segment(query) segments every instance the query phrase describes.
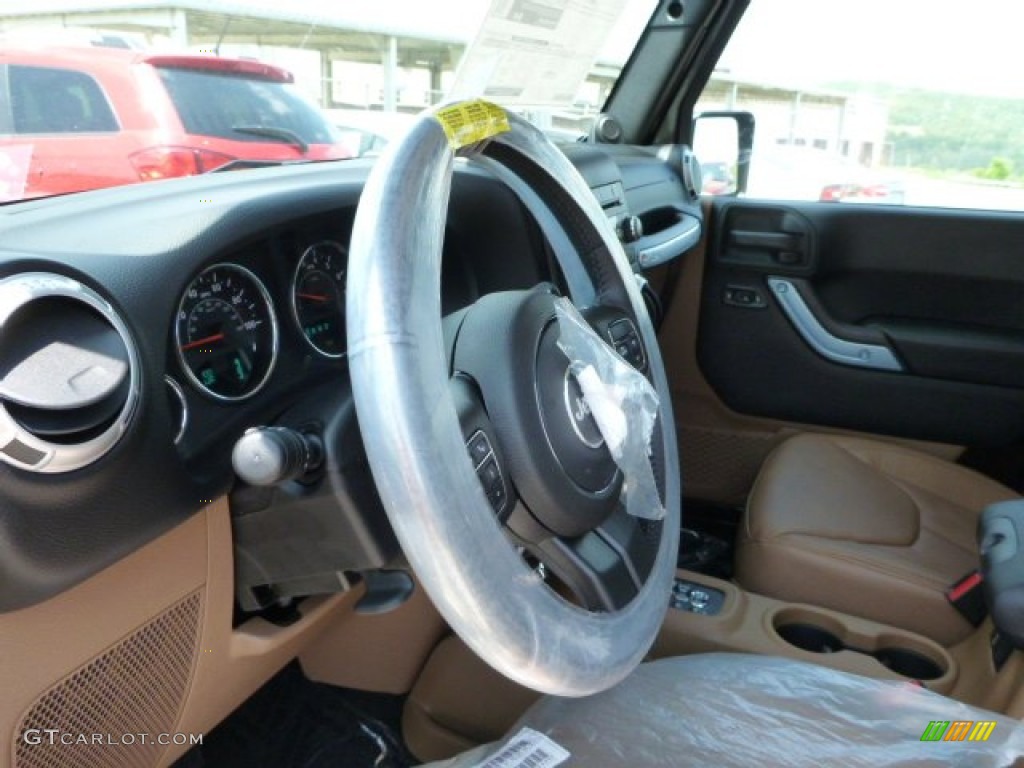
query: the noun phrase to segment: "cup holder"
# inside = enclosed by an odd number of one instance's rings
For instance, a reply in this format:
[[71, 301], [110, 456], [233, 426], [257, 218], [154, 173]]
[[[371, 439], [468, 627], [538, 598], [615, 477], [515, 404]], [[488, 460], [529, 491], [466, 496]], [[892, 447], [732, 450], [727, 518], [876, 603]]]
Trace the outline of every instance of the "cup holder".
[[871, 653], [882, 665], [896, 673], [907, 677], [919, 680], [933, 680], [942, 677], [944, 670], [932, 659], [919, 652], [904, 648], [881, 648]]
[[[886, 632], [884, 636], [858, 636], [855, 643], [850, 637], [848, 627], [832, 617], [820, 616], [821, 623], [831, 626], [827, 629], [814, 621], [817, 617], [804, 610], [789, 616], [790, 611], [782, 611], [774, 618], [773, 627], [778, 636], [788, 644], [807, 652], [822, 654], [828, 654], [849, 651], [870, 656], [886, 668], [900, 675], [917, 680], [935, 680], [943, 677], [948, 668], [942, 661], [942, 649], [936, 649], [935, 653], [930, 653], [925, 639], [909, 636], [905, 637], [906, 645], [902, 636]], [[906, 647], [915, 645], [921, 648]]]
[[789, 644], [806, 651], [814, 653], [832, 653], [845, 649], [844, 644], [836, 635], [820, 627], [805, 623], [790, 623], [776, 627], [776, 633]]

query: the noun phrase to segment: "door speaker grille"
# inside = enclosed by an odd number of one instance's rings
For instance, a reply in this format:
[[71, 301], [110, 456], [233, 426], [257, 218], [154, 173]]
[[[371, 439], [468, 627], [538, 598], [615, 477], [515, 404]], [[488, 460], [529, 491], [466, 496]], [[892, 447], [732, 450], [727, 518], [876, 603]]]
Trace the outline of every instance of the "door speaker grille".
[[[113, 768], [147, 768], [155, 764], [168, 746], [156, 743], [158, 735], [172, 732], [185, 698], [187, 684], [196, 656], [201, 599], [198, 591], [170, 608], [92, 661], [58, 683], [35, 702], [16, 730], [15, 768], [63, 768], [67, 766], [109, 766]], [[45, 729], [57, 729], [68, 740], [84, 737], [88, 743], [61, 744], [59, 734], [52, 745]], [[140, 734], [149, 734], [152, 743], [141, 744]], [[94, 734], [102, 738], [103, 744], [92, 743]]]

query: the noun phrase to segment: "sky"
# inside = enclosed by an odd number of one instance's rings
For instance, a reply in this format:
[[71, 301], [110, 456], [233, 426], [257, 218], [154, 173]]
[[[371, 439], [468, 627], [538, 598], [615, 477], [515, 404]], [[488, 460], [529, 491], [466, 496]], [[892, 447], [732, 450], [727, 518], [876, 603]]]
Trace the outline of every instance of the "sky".
[[1024, 98], [1024, 2], [1015, 0], [801, 0], [753, 0], [720, 65], [740, 77], [813, 86], [843, 80], [891, 82], [936, 90]]
[[[840, 80], [883, 81], [932, 89], [1024, 98], [1024, 3], [1020, 0], [751, 0], [750, 8], [720, 65], [731, 73], [748, 79], [812, 87]], [[370, 27], [385, 25], [441, 38], [471, 39], [488, 9], [490, 0], [305, 0], [287, 6], [287, 13], [302, 17], [342, 18]], [[611, 62], [623, 62], [656, 0], [623, 0], [623, 16], [598, 58]], [[96, 7], [128, 7], [163, 6], [162, 0], [32, 0], [33, 11]], [[283, 11], [282, 0], [183, 0], [196, 8], [214, 5], [241, 10], [252, 4]], [[25, 9], [25, 0], [0, 0], [0, 15]]]

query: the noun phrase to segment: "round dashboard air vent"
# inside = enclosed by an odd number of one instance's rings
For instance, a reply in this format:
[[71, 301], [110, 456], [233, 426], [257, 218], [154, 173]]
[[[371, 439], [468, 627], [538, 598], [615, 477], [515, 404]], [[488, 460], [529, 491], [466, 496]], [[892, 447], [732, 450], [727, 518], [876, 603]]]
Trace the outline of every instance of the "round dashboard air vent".
[[0, 280], [0, 460], [17, 467], [43, 473], [65, 472], [87, 466], [108, 452], [122, 436], [138, 404], [140, 377], [139, 358], [125, 325], [107, 302], [91, 289], [70, 278], [50, 273], [27, 273]]

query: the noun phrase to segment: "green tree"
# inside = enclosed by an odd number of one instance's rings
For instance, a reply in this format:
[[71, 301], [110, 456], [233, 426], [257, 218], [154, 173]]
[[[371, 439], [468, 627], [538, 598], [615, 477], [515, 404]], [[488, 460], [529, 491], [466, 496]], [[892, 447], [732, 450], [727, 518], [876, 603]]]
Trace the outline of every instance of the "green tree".
[[974, 174], [981, 178], [1001, 181], [1009, 179], [1012, 174], [1013, 164], [1011, 160], [1003, 157], [994, 157], [986, 168], [976, 170]]

